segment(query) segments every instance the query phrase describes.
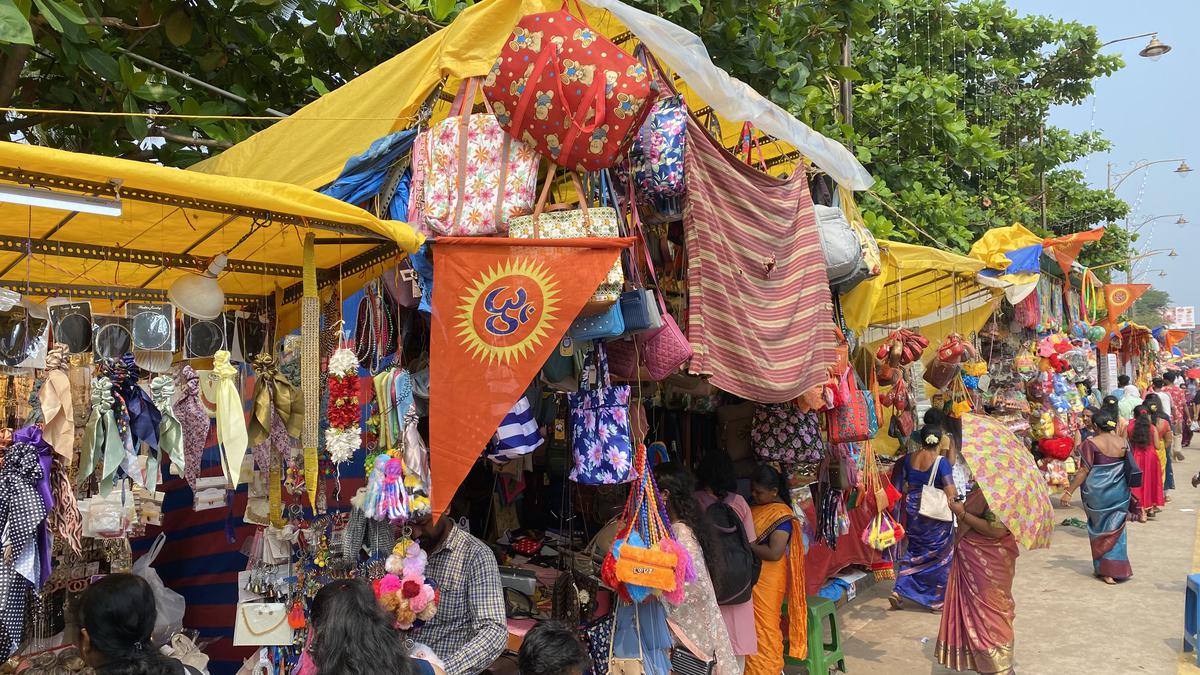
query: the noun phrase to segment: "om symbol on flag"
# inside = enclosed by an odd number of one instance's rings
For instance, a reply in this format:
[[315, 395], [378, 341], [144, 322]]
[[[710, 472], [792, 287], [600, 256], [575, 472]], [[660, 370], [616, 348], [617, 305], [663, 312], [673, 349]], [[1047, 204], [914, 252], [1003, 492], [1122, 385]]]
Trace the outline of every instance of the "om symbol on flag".
[[541, 263], [528, 259], [508, 259], [501, 265], [493, 267], [481, 273], [462, 290], [457, 307], [455, 328], [459, 339], [469, 353], [484, 364], [517, 362], [533, 351], [546, 339], [548, 329], [557, 319], [560, 283]]

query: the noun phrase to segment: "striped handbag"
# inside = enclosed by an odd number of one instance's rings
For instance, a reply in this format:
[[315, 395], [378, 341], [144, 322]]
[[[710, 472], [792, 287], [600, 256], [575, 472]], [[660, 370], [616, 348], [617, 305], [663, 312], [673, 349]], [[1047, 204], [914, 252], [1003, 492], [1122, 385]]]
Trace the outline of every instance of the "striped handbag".
[[503, 419], [486, 452], [487, 457], [497, 463], [503, 463], [531, 453], [543, 445], [544, 441], [528, 400], [525, 396], [521, 396]]

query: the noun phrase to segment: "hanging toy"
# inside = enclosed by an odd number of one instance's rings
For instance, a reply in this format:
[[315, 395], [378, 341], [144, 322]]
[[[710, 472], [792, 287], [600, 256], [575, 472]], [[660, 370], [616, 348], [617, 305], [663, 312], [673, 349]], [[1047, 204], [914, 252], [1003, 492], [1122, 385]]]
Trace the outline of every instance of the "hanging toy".
[[408, 497], [403, 485], [404, 472], [403, 467], [403, 460], [396, 458], [389, 458], [384, 468], [384, 475], [382, 497], [380, 512], [386, 519], [393, 521], [407, 521], [409, 514]]
[[1101, 326], [1091, 326], [1088, 330], [1087, 338], [1093, 343], [1098, 343], [1105, 337], [1105, 329]]
[[385, 562], [386, 575], [374, 584], [375, 594], [380, 605], [395, 617], [397, 628], [405, 631], [420, 627], [435, 616], [441, 596], [434, 582], [426, 577], [427, 555], [406, 533], [397, 543]]
[[368, 478], [368, 482], [363, 502], [363, 511], [368, 517], [379, 520], [385, 520], [386, 516], [382, 515], [381, 506], [383, 499], [385, 474], [386, 466], [391, 458], [386, 455], [380, 455], [376, 457]]

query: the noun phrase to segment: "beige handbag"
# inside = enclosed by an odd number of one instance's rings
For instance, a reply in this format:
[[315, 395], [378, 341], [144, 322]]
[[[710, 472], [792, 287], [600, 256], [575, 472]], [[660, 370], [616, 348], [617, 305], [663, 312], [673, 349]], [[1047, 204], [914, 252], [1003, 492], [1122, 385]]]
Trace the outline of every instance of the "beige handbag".
[[289, 646], [293, 644], [294, 638], [293, 630], [288, 622], [288, 607], [282, 603], [239, 603], [236, 609], [234, 638], [233, 642], [234, 646]]
[[[604, 237], [620, 237], [617, 209], [609, 207], [588, 207], [579, 178], [574, 172], [569, 173], [580, 200], [578, 209], [553, 210], [544, 212], [554, 173], [549, 171], [539, 198], [532, 215], [512, 217], [509, 222], [509, 236], [513, 238], [530, 239], [562, 239]], [[598, 314], [617, 302], [624, 288], [624, 274], [620, 256], [618, 256], [608, 274], [582, 312], [584, 316]]]

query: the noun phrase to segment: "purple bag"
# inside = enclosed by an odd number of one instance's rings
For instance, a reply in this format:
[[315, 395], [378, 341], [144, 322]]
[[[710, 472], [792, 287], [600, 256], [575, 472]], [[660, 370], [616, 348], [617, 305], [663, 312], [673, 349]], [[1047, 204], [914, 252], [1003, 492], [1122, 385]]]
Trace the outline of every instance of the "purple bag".
[[826, 452], [826, 445], [820, 432], [819, 417], [815, 411], [801, 412], [793, 403], [757, 404], [751, 430], [751, 442], [756, 455], [764, 461], [776, 461], [786, 464], [821, 461]]
[[568, 394], [573, 447], [574, 465], [568, 479], [578, 483], [596, 485], [625, 483], [634, 480], [633, 451], [628, 410], [631, 391], [628, 385], [610, 386], [607, 357], [603, 344], [598, 342], [588, 361], [597, 365], [598, 387], [589, 387], [590, 367], [585, 367], [578, 392]]

